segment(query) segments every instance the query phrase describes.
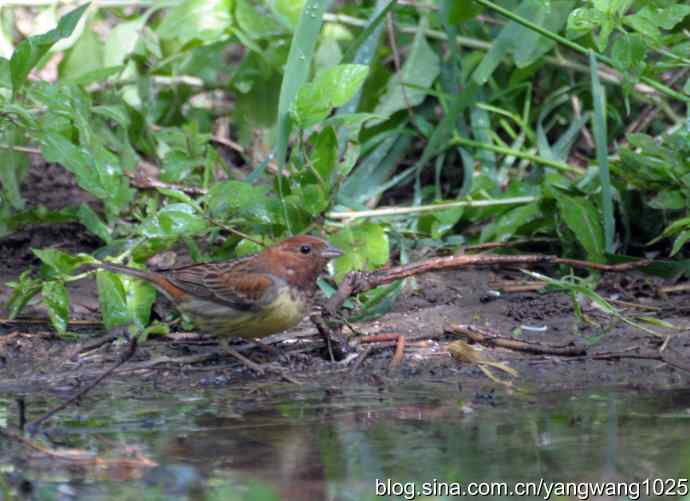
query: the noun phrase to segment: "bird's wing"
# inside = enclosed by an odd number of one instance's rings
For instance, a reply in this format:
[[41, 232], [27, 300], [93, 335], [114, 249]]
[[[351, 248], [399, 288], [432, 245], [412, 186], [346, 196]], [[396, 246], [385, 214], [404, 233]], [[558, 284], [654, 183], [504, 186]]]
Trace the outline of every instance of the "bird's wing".
[[270, 301], [269, 295], [273, 294], [275, 279], [268, 273], [256, 271], [244, 266], [238, 266], [239, 262], [233, 262], [231, 267], [225, 263], [194, 265], [170, 271], [168, 276], [173, 283], [190, 294], [244, 311], [256, 309], [260, 306], [260, 302]]

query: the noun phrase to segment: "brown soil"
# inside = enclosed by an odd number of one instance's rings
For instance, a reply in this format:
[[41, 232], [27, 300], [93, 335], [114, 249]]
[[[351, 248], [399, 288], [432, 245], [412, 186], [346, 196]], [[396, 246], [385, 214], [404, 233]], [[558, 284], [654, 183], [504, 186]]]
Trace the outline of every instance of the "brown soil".
[[[483, 349], [482, 356], [506, 363], [520, 374], [516, 379], [496, 369], [490, 370], [503, 381], [512, 380], [512, 389], [541, 392], [602, 386], [625, 386], [656, 389], [687, 386], [690, 381], [690, 352], [690, 321], [684, 311], [686, 294], [664, 299], [654, 297], [646, 279], [633, 273], [609, 281], [603, 296], [633, 301], [650, 308], [649, 312], [628, 310], [625, 315], [650, 314], [675, 326], [674, 330], [651, 326], [658, 332], [674, 332], [663, 353], [672, 363], [640, 359], [595, 360], [591, 356], [604, 353], [658, 354], [662, 339], [613, 318], [584, 302], [581, 317], [576, 316], [570, 296], [558, 293], [491, 294], [489, 282], [499, 270], [471, 270], [427, 274], [416, 279], [417, 288], [404, 290], [392, 311], [374, 321], [355, 324], [355, 330], [369, 334], [397, 332], [417, 340], [409, 343], [402, 365], [396, 371], [389, 370], [393, 347], [373, 348], [358, 360], [331, 362], [325, 355], [324, 345], [308, 319], [291, 333], [278, 335], [280, 339], [300, 337], [275, 344], [279, 354], [240, 344], [253, 360], [275, 362], [293, 379], [337, 386], [352, 381], [379, 384], [415, 379], [446, 383], [480, 400], [501, 384], [491, 381], [477, 365], [459, 362], [448, 355], [447, 346], [459, 336], [447, 332], [448, 325], [455, 323], [471, 324], [513, 339], [556, 345], [574, 343], [587, 347], [587, 357], [562, 357], [527, 354], [505, 349]], [[67, 396], [111, 365], [124, 350], [124, 342], [111, 342], [76, 357], [79, 347], [105, 332], [98, 326], [98, 306], [93, 279], [70, 285], [73, 319], [82, 321], [71, 326], [70, 331], [79, 334], [78, 341], [57, 338], [46, 321], [46, 313], [40, 306], [29, 305], [21, 315], [34, 321], [0, 324], [0, 391], [20, 395], [40, 391]], [[172, 363], [150, 366], [150, 362], [160, 357], [175, 358], [218, 351], [214, 340], [176, 335], [149, 339], [113, 377], [121, 381], [154, 383], [156, 388], [171, 390], [201, 386], [243, 384], [262, 386], [283, 378], [276, 371], [259, 377], [233, 359], [220, 357], [200, 364]], [[31, 248], [58, 247], [71, 252], [95, 250], [100, 243], [77, 224], [41, 225], [27, 228], [0, 240], [2, 288], [0, 299], [5, 300], [10, 291], [4, 284], [26, 269], [39, 267]], [[33, 172], [23, 188], [31, 204], [42, 203], [55, 208], [60, 200], [93, 202], [83, 197], [68, 173], [53, 169], [54, 184], [49, 198], [41, 199], [49, 189]], [[365, 350], [360, 346], [352, 351], [362, 354]], [[513, 273], [511, 277], [524, 280], [524, 276]]]

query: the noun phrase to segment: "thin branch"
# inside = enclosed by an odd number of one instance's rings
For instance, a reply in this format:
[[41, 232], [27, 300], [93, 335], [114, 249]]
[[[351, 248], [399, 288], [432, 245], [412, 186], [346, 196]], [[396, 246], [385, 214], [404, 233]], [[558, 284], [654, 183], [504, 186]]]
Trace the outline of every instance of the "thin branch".
[[40, 425], [47, 420], [73, 403], [77, 401], [110, 375], [117, 369], [131, 358], [135, 354], [138, 344], [136, 336], [132, 336], [129, 342], [128, 349], [114, 365], [104, 372], [91, 383], [79, 391], [72, 397], [49, 411], [45, 414], [28, 425], [27, 430], [31, 433], [37, 430]]

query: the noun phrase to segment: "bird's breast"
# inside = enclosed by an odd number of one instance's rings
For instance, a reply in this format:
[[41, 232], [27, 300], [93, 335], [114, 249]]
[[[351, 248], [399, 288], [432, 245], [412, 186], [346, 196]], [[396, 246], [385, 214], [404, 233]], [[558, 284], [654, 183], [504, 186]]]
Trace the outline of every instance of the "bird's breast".
[[277, 333], [295, 326], [303, 319], [311, 304], [310, 296], [303, 293], [298, 289], [285, 285], [278, 288], [269, 301], [257, 303], [256, 308], [248, 311], [234, 309], [230, 306], [196, 298], [180, 305], [180, 309], [189, 316], [198, 328], [213, 335], [245, 337], [250, 339], [262, 337]]

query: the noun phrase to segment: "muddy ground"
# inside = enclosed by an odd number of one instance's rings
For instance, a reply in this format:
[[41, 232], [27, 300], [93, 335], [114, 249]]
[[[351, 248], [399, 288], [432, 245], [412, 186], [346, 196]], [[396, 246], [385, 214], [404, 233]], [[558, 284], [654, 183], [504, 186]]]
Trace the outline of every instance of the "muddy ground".
[[[375, 321], [353, 324], [356, 331], [367, 334], [400, 333], [410, 339], [400, 368], [389, 369], [394, 347], [371, 345], [370, 349], [351, 341], [353, 356], [341, 362], [330, 361], [323, 341], [308, 319], [291, 332], [272, 337], [276, 354], [241, 342], [236, 346], [257, 362], [271, 363], [278, 369], [259, 376], [233, 359], [221, 356], [198, 363], [189, 363], [190, 357], [218, 352], [215, 341], [188, 333], [173, 332], [170, 336], [152, 338], [139, 347], [133, 359], [118, 370], [112, 378], [137, 386], [170, 390], [203, 386], [244, 385], [266, 389], [273, 381], [286, 379], [338, 387], [351, 381], [380, 385], [415, 379], [446, 383], [474, 399], [490, 398], [493, 389], [539, 392], [615, 386], [649, 389], [687, 387], [690, 377], [690, 321], [686, 309], [688, 295], [683, 293], [661, 298], [655, 293], [659, 284], [636, 272], [606, 278], [600, 292], [605, 297], [638, 305], [619, 307], [627, 315], [644, 315], [662, 320], [675, 328], [646, 324], [657, 332], [673, 334], [659, 355], [663, 339], [631, 326], [583, 301], [581, 315], [576, 315], [572, 298], [562, 293], [493, 293], [497, 282], [526, 279], [516, 270], [487, 269], [426, 274], [416, 279], [416, 286], [405, 289], [391, 311]], [[73, 323], [69, 330], [77, 335], [72, 339], [59, 339], [52, 331], [41, 306], [29, 305], [18, 322], [1, 321], [0, 328], [0, 392], [21, 395], [37, 392], [68, 396], [115, 362], [127, 346], [122, 340], [112, 341], [78, 354], [79, 350], [105, 333], [100, 326], [94, 280], [70, 284]], [[5, 284], [26, 269], [39, 267], [31, 248], [56, 247], [70, 252], [95, 250], [100, 243], [77, 224], [31, 226], [0, 240], [0, 276], [3, 302], [10, 292]], [[492, 381], [477, 364], [461, 362], [450, 356], [447, 345], [460, 338], [447, 330], [454, 323], [472, 324], [508, 338], [548, 345], [577, 345], [586, 349], [586, 356], [569, 357], [531, 354], [500, 348], [479, 348], [481, 357], [506, 363], [519, 373], [516, 378], [498, 369], [489, 369], [501, 382]], [[37, 175], [35, 165], [23, 189], [30, 205], [43, 204], [56, 209], [66, 200], [91, 202], [58, 167], [51, 167]], [[105, 392], [109, 382], [94, 391]], [[609, 356], [607, 360], [595, 359], [602, 354]], [[163, 303], [156, 311], [166, 311]]]

